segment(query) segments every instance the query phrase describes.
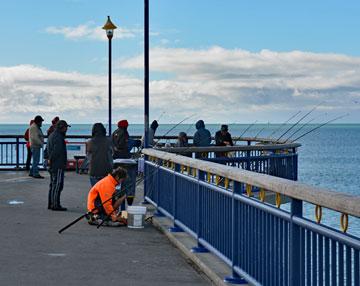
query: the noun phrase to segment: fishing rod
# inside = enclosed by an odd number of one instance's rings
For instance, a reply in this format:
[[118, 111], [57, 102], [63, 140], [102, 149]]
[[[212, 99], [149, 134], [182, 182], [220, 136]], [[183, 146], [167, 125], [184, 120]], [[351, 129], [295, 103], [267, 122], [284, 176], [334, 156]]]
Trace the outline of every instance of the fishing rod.
[[89, 216], [93, 214], [94, 211], [99, 209], [101, 207], [106, 203], [113, 199], [119, 192], [114, 192], [114, 194], [108, 199], [101, 203], [101, 205], [97, 206], [90, 211], [87, 212], [76, 219], [58, 231], [59, 235], [60, 234], [64, 231], [72, 226], [84, 218]]
[[341, 116], [340, 116], [326, 122], [321, 124], [305, 133], [293, 140], [291, 141], [294, 142], [298, 140], [308, 134], [322, 127], [323, 126], [335, 121], [343, 118], [349, 115], [350, 114], [345, 114]]
[[167, 111], [163, 111], [160, 115], [158, 119], [157, 118], [157, 122], [158, 120], [159, 122], [162, 117], [166, 112]]
[[276, 141], [276, 143], [291, 130], [296, 126], [304, 119], [309, 115], [322, 104], [325, 102], [320, 102], [319, 104], [314, 107], [308, 112], [303, 116], [294, 124], [283, 133]]
[[268, 136], [269, 139], [271, 139], [271, 136], [275, 134], [285, 125], [291, 120], [297, 116], [297, 115], [301, 113], [301, 111], [299, 111], [293, 115], [287, 120], [283, 123], [274, 131], [269, 135]]
[[253, 126], [257, 123], [258, 120], [256, 120], [256, 121], [250, 124], [243, 132], [240, 136], [239, 135], [235, 141], [234, 139], [233, 145], [236, 145], [237, 141]]
[[[316, 119], [317, 119], [323, 115], [319, 115], [319, 116], [313, 118], [304, 124], [290, 135], [285, 141], [285, 143], [289, 141], [290, 139], [291, 138], [305, 127], [310, 124], [310, 123]], [[325, 115], [327, 114], [326, 112]]]
[[269, 127], [270, 123], [269, 121], [266, 126], [261, 129], [255, 136], [254, 138], [256, 139], [262, 131]]
[[[185, 118], [178, 123], [176, 124], [171, 128], [163, 135], [161, 136], [166, 136], [168, 134], [178, 126], [185, 121], [196, 115], [197, 114], [192, 114], [192, 115]], [[156, 147], [159, 142], [161, 139], [162, 138], [158, 139], [155, 143], [153, 147]]]

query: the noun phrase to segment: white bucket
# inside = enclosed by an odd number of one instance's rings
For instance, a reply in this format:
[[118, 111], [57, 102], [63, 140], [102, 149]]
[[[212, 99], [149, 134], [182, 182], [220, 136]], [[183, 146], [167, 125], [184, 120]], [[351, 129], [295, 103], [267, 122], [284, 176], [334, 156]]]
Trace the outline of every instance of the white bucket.
[[144, 219], [146, 212], [146, 207], [140, 206], [128, 206], [127, 210], [128, 214], [128, 228], [143, 228], [144, 226]]

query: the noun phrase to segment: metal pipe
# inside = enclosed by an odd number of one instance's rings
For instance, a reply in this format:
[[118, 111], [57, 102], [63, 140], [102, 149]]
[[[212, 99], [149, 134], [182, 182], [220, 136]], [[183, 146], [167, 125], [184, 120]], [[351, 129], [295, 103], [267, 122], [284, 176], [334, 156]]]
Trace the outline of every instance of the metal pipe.
[[144, 0], [144, 147], [147, 148], [149, 147], [148, 137], [149, 135], [149, 0]]

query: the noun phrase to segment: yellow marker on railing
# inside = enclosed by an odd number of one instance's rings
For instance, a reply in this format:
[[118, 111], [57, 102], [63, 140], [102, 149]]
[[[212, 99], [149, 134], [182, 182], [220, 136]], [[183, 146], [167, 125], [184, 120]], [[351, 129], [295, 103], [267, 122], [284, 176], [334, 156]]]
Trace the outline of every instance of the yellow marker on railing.
[[188, 175], [190, 175], [190, 166], [187, 166], [187, 170], [186, 170]]
[[175, 163], [173, 162], [171, 162], [171, 169], [175, 170]]
[[192, 168], [192, 174], [195, 178], [197, 176], [197, 172], [195, 168]]
[[276, 205], [279, 209], [281, 205], [281, 197], [280, 193], [276, 193]]
[[266, 197], [265, 190], [266, 189], [262, 188], [260, 190], [259, 197], [261, 202], [264, 202], [265, 200], [265, 195]]
[[224, 186], [227, 190], [229, 186], [229, 179], [227, 178], [225, 178]]
[[315, 216], [317, 223], [320, 223], [322, 218], [322, 207], [320, 205], [316, 205], [315, 210]]
[[215, 181], [216, 185], [219, 185], [220, 181], [220, 178], [217, 174], [215, 177]]
[[180, 165], [180, 172], [183, 173], [183, 169], [184, 171], [183, 166], [183, 165]]
[[211, 180], [211, 176], [210, 172], [207, 172], [207, 182], [209, 182], [210, 184]]
[[246, 186], [246, 192], [249, 197], [253, 196], [252, 195], [252, 186], [248, 184]]
[[347, 232], [348, 226], [348, 214], [342, 213], [341, 216], [340, 222], [341, 226], [341, 230], [345, 233]]

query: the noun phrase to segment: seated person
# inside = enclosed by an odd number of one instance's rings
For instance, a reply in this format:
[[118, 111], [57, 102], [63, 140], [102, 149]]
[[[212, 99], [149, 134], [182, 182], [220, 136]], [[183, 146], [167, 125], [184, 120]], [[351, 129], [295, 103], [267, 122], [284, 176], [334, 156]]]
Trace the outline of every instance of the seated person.
[[121, 216], [121, 212], [118, 214], [119, 207], [125, 199], [126, 196], [123, 190], [116, 192], [116, 186], [122, 183], [126, 179], [127, 175], [126, 170], [121, 167], [118, 167], [110, 174], [95, 184], [89, 191], [87, 205], [88, 211], [92, 213], [89, 218], [89, 224], [94, 224], [96, 225], [102, 222], [102, 220], [107, 220], [104, 225], [115, 226], [126, 225], [126, 221]]

